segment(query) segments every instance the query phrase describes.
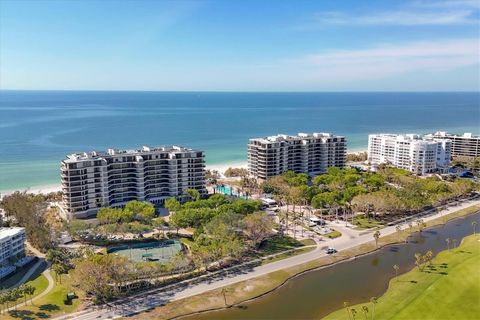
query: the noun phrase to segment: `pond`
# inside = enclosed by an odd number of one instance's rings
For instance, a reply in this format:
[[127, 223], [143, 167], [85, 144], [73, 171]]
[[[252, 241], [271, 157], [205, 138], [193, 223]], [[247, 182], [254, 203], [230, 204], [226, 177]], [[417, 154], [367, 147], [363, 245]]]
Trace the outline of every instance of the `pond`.
[[123, 255], [133, 261], [156, 261], [160, 263], [168, 263], [172, 257], [182, 250], [182, 244], [177, 240], [155, 240], [157, 241], [152, 241], [137, 243], [130, 243], [114, 245], [108, 247], [107, 252], [110, 254], [114, 254]]
[[399, 274], [404, 273], [415, 267], [414, 253], [419, 252], [423, 254], [430, 249], [434, 254], [447, 249], [446, 238], [455, 239], [458, 246], [464, 237], [473, 233], [472, 221], [480, 221], [480, 211], [466, 217], [450, 221], [446, 225], [429, 228], [420, 233], [416, 233], [411, 236], [406, 244], [390, 245], [370, 254], [337, 264], [333, 266], [309, 272], [294, 278], [273, 292], [262, 297], [229, 309], [216, 312], [206, 313], [188, 317], [181, 319], [318, 319], [325, 316], [334, 311], [343, 307], [343, 302], [348, 301], [350, 305], [368, 301], [372, 296], [379, 297], [386, 291], [390, 279], [396, 275], [392, 265], [396, 264], [400, 267]]

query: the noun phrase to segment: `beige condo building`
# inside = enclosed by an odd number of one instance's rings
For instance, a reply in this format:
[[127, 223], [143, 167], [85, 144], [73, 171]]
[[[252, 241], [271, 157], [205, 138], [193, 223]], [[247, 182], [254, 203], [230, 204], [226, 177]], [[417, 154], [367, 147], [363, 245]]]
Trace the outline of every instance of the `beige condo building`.
[[480, 136], [476, 136], [471, 133], [465, 133], [461, 135], [450, 134], [446, 132], [436, 132], [433, 134], [428, 135], [428, 137], [432, 137], [438, 139], [446, 140], [450, 140], [452, 144], [452, 151], [451, 155], [454, 156], [480, 157]]
[[248, 163], [249, 173], [260, 180], [264, 180], [291, 170], [297, 173], [305, 173], [312, 176], [325, 173], [328, 167], [335, 167], [344, 168], [346, 161], [346, 137], [333, 135], [329, 133], [300, 133], [295, 136], [282, 134], [261, 138], [250, 139], [248, 145]]
[[145, 146], [141, 149], [135, 150], [125, 150], [109, 149], [105, 152], [98, 152], [94, 151], [69, 155], [61, 162], [61, 178], [63, 199], [62, 204], [69, 217], [82, 218], [94, 216], [100, 208], [105, 206], [112, 207], [120, 207], [132, 200], [148, 201], [157, 205], [162, 205], [166, 198], [174, 197], [181, 201], [186, 199], [185, 190], [190, 189], [197, 189], [202, 195], [206, 194], [204, 167], [204, 152], [177, 146], [161, 147], [152, 148]]

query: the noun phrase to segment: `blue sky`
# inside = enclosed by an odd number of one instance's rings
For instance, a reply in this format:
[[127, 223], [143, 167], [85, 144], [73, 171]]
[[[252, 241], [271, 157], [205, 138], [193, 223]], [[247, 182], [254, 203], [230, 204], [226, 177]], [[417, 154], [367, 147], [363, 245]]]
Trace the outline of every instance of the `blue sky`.
[[0, 89], [166, 90], [301, 91], [437, 91], [478, 90], [480, 85], [480, 1], [459, 0], [401, 1], [297, 1], [268, 0], [178, 1], [119, 1], [56, 0], [52, 1], [0, 0]]

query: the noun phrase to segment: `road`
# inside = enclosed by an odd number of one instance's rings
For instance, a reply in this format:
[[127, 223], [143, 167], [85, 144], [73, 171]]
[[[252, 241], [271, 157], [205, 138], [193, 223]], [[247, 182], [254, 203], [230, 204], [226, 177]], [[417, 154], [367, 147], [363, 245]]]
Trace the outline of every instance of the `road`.
[[[324, 248], [330, 246], [335, 247], [339, 252], [373, 241], [373, 230], [367, 231], [359, 231], [350, 229], [342, 223], [334, 225], [343, 235], [338, 238], [319, 243], [316, 249], [307, 253], [263, 265], [249, 267], [245, 264], [245, 268], [240, 271], [218, 272], [209, 274], [196, 279], [188, 280], [162, 288], [152, 290], [120, 300], [111, 305], [94, 308], [89, 308], [80, 312], [57, 318], [58, 319], [75, 319], [82, 320], [105, 319], [113, 319], [131, 315], [148, 310], [175, 300], [186, 298], [225, 286], [258, 277], [273, 272], [309, 262], [325, 256]], [[480, 200], [470, 200], [457, 205], [453, 205], [442, 211], [433, 213], [427, 216], [421, 218], [426, 222], [458, 210], [474, 205], [480, 204]], [[396, 232], [396, 225], [381, 228], [381, 236], [385, 236]], [[404, 224], [401, 228], [408, 228]]]

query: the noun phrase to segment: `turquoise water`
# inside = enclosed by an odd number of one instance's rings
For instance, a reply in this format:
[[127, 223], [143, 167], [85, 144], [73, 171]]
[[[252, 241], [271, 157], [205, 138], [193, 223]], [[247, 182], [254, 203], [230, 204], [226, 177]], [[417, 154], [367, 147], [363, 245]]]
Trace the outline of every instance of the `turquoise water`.
[[248, 197], [244, 194], [243, 193], [239, 193], [234, 189], [232, 189], [232, 187], [224, 185], [220, 185], [215, 188], [216, 192], [222, 194], [229, 196], [234, 196], [239, 198], [248, 199]]
[[425, 133], [438, 130], [456, 132], [471, 131], [479, 134], [480, 114], [480, 93], [226, 93], [122, 92], [26, 91], [0, 91], [0, 190], [8, 190], [59, 184], [59, 162], [66, 154], [96, 149], [103, 150], [110, 147], [121, 148], [133, 148], [145, 145], [177, 144], [202, 149], [206, 152], [207, 164], [230, 163], [246, 160], [246, 144], [249, 138], [280, 133], [293, 134], [299, 132], [324, 131], [347, 136], [349, 150], [366, 149], [368, 132], [412, 132]]

